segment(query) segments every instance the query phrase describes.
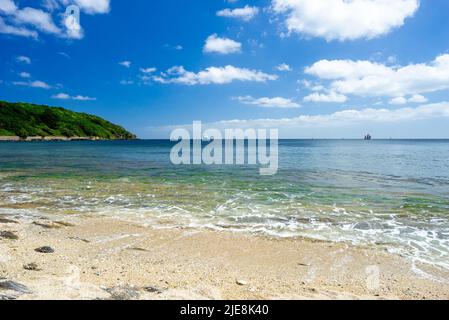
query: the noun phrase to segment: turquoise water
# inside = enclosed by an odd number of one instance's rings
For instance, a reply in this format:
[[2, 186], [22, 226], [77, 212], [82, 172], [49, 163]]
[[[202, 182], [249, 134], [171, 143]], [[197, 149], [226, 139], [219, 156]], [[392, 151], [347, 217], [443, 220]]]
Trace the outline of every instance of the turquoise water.
[[415, 260], [427, 262], [449, 268], [449, 141], [392, 140], [388, 141], [344, 141], [280, 140], [279, 155], [279, 173], [274, 176], [259, 176], [258, 166], [175, 166], [169, 163], [169, 154], [172, 144], [167, 141], [16, 143], [0, 143], [0, 213], [25, 216], [72, 215], [80, 216], [101, 214], [121, 217], [160, 227], [182, 227], [206, 228], [263, 234], [278, 237], [291, 237], [300, 236], [333, 241], [343, 241], [358, 244], [376, 244]]

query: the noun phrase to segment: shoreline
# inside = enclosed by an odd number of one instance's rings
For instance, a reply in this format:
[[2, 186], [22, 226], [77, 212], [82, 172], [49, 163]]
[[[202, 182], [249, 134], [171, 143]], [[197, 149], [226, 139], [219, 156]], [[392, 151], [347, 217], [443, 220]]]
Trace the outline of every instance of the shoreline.
[[137, 139], [104, 139], [97, 137], [51, 137], [53, 136], [45, 137], [39, 137], [41, 136], [33, 137], [28, 137], [24, 138], [17, 136], [0, 136], [0, 142], [59, 142], [82, 141], [128, 141], [139, 140]]
[[[449, 285], [420, 275], [413, 271], [413, 264], [408, 260], [375, 247], [357, 247], [346, 244], [302, 239], [280, 239], [254, 235], [190, 229], [158, 229], [108, 217], [68, 218], [64, 221], [34, 218], [30, 220], [0, 215], [0, 285], [0, 298], [23, 299], [250, 299], [449, 299]], [[426, 265], [419, 265], [421, 269], [437, 278], [449, 279], [449, 271]], [[45, 247], [49, 247], [55, 252], [46, 254]], [[34, 251], [43, 247], [42, 253]]]

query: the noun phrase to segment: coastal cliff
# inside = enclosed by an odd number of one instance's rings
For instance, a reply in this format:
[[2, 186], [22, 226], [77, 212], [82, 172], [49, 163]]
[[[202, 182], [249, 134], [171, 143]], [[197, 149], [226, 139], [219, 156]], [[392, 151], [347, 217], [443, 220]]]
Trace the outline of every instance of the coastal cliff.
[[104, 140], [127, 140], [136, 139], [135, 135], [129, 132], [122, 127], [105, 120], [97, 116], [81, 113], [74, 112], [63, 108], [25, 103], [13, 103], [0, 101], [0, 141], [55, 141]]

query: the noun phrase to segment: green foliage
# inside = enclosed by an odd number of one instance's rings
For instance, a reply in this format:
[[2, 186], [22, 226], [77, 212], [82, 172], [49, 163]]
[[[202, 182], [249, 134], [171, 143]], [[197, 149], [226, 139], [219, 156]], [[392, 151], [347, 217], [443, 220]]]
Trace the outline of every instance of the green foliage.
[[48, 137], [55, 136], [91, 138], [110, 139], [134, 139], [137, 137], [123, 128], [96, 116], [80, 113], [73, 112], [65, 109], [25, 103], [12, 103], [0, 101], [0, 136], [18, 136], [23, 138], [27, 137], [36, 136]]

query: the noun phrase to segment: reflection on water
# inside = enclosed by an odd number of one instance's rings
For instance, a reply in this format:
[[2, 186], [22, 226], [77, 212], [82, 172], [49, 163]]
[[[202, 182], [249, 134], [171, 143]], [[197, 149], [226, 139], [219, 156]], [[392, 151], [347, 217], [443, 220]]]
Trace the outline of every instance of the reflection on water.
[[336, 241], [347, 241], [363, 244], [380, 244], [407, 256], [449, 267], [449, 141], [307, 141], [292, 140], [280, 142], [280, 168], [277, 176], [260, 176], [256, 166], [174, 166], [169, 163], [170, 142], [162, 141], [42, 143], [0, 143], [0, 214], [36, 215], [99, 214], [124, 216], [144, 223], [167, 227], [185, 226], [260, 233], [278, 237], [299, 236]]

